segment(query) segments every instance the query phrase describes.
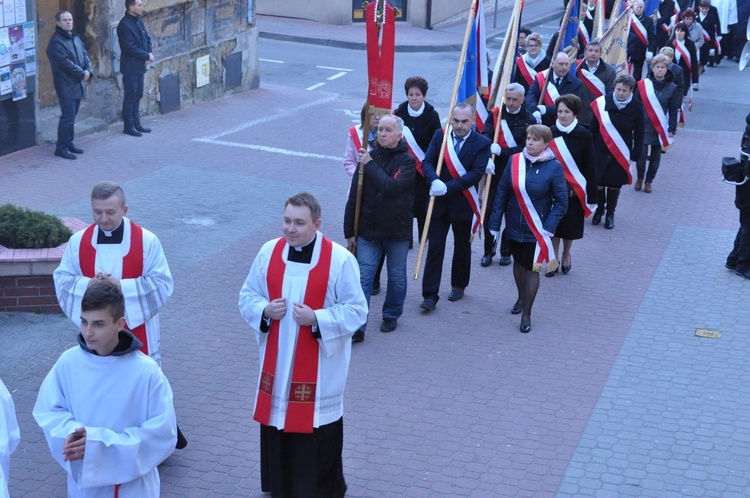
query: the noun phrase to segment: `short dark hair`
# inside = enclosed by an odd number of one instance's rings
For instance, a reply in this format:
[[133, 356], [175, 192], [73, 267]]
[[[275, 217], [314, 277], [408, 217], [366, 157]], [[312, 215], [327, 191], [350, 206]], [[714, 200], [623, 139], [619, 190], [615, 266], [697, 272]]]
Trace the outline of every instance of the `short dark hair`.
[[573, 114], [577, 116], [580, 112], [582, 108], [582, 100], [577, 96], [573, 94], [567, 94], [559, 96], [555, 101], [555, 105], [557, 109], [560, 103], [564, 104], [565, 106], [573, 112]]
[[405, 92], [408, 95], [409, 90], [414, 87], [418, 88], [421, 92], [423, 96], [426, 96], [429, 87], [427, 81], [423, 78], [418, 76], [414, 76], [406, 79], [404, 86]]
[[519, 30], [519, 34], [522, 33], [524, 33], [527, 37], [532, 34], [532, 30], [524, 26], [521, 26]]
[[137, 0], [125, 0], [125, 4], [126, 10], [129, 10], [129, 8], [135, 5], [136, 1]]
[[305, 206], [310, 209], [312, 221], [315, 222], [319, 220], [321, 216], [321, 206], [319, 200], [312, 194], [308, 192], [301, 192], [289, 197], [285, 203], [285, 208], [289, 205], [300, 207]]
[[124, 191], [122, 189], [117, 183], [110, 181], [103, 181], [96, 184], [93, 188], [91, 194], [91, 199], [104, 200], [108, 199], [115, 194], [120, 200], [123, 206], [126, 204]]
[[55, 14], [55, 19], [58, 23], [61, 19], [61, 16], [64, 14], [70, 14], [70, 12], [66, 10], [61, 10]]
[[553, 138], [552, 133], [549, 127], [545, 125], [539, 124], [534, 124], [527, 127], [526, 132], [527, 137], [530, 135], [543, 140], [545, 144], [549, 144]]
[[81, 304], [81, 312], [101, 310], [108, 310], [115, 321], [125, 316], [125, 301], [123, 293], [118, 285], [106, 280], [98, 281], [88, 287], [83, 296]]
[[[590, 42], [586, 45], [586, 49], [587, 48], [591, 46], [598, 46], [601, 52], [602, 48], [601, 43], [598, 41], [595, 40]], [[584, 50], [585, 52], [585, 49]]]
[[686, 8], [680, 15], [680, 19], [684, 19], [689, 17], [695, 19], [696, 15], [694, 10], [690, 8]]
[[[677, 24], [674, 29], [675, 32], [679, 30], [680, 31], [687, 33], [685, 34], [689, 33], [689, 29], [687, 25], [683, 22], [681, 22]], [[673, 33], [673, 37], [674, 39], [674, 35]]]
[[633, 91], [636, 86], [636, 82], [633, 76], [626, 74], [621, 74], [616, 77], [615, 82], [615, 86], [618, 84], [623, 84], [629, 87]]

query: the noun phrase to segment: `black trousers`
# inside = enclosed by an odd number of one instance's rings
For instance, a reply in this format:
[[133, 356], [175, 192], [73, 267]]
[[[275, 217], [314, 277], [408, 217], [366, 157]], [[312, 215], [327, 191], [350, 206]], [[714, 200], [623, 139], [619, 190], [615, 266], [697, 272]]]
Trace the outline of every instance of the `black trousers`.
[[140, 100], [143, 96], [144, 86], [144, 74], [123, 74], [122, 78], [124, 90], [123, 103], [121, 114], [125, 130], [133, 130], [135, 126], [141, 126], [139, 111]]
[[466, 288], [469, 283], [471, 267], [471, 219], [465, 220], [452, 220], [447, 210], [443, 216], [431, 218], [428, 236], [429, 244], [423, 279], [423, 298], [439, 298], [439, 292], [448, 231], [452, 228], [454, 240], [454, 251], [452, 260], [451, 279], [451, 287]]
[[56, 148], [62, 150], [67, 150], [73, 144], [74, 136], [74, 124], [80, 105], [80, 99], [72, 99], [60, 98], [59, 103], [61, 111], [58, 127], [58, 136], [56, 144]]
[[736, 266], [737, 270], [744, 273], [750, 271], [750, 210], [740, 210], [740, 226], [735, 239], [733, 249], [727, 257], [727, 265]]
[[261, 487], [263, 492], [270, 492], [273, 498], [344, 498], [347, 488], [343, 473], [342, 455], [343, 445], [343, 417], [337, 421], [314, 429], [312, 434], [289, 433], [261, 424], [260, 429], [261, 467]]
[[[496, 250], [494, 238], [489, 229], [489, 222], [491, 218], [500, 177], [500, 173], [492, 176], [488, 196], [487, 208], [485, 214], [485, 219], [483, 220], [484, 242], [484, 255], [490, 255], [495, 256]], [[509, 247], [508, 242], [505, 236], [505, 230], [503, 230], [500, 241], [500, 257], [506, 257], [511, 255], [511, 251]]]

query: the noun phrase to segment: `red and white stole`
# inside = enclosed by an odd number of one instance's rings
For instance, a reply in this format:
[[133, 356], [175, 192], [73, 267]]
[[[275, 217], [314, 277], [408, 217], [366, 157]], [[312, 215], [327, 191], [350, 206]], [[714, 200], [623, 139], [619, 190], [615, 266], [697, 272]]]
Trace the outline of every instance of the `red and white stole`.
[[585, 217], [589, 217], [592, 212], [586, 201], [586, 193], [587, 183], [585, 178], [574, 159], [563, 137], [562, 136], [554, 139], [550, 142], [549, 147], [555, 154], [557, 158], [562, 164], [567, 182], [576, 194], [580, 202], [584, 212]]
[[521, 75], [524, 79], [529, 87], [532, 85], [537, 74], [537, 72], [535, 69], [528, 65], [524, 57], [521, 56], [516, 59], [516, 64]]
[[628, 177], [628, 184], [632, 184], [632, 175], [630, 171], [629, 150], [623, 139], [613, 124], [608, 112], [605, 109], [606, 97], [604, 96], [598, 98], [590, 104], [594, 113], [598, 120], [599, 124], [599, 130], [606, 146], [615, 159], [627, 173]]
[[719, 29], [715, 27], [714, 32], [715, 30], [715, 38], [714, 36], [715, 44], [714, 42], [715, 48], [715, 55], [721, 55], [721, 46], [720, 42], [722, 41], [723, 37], [719, 32]]
[[668, 133], [668, 120], [656, 95], [654, 89], [653, 82], [648, 78], [639, 81], [637, 84], [640, 96], [647, 114], [651, 122], [659, 137], [660, 143], [662, 147], [667, 147], [675, 141]]
[[512, 184], [515, 195], [523, 215], [537, 242], [534, 256], [533, 271], [540, 272], [544, 262], [548, 262], [548, 270], [553, 271], [560, 265], [556, 260], [551, 238], [554, 235], [544, 229], [542, 220], [535, 208], [526, 190], [526, 160], [523, 156], [523, 152], [512, 155], [510, 166], [511, 170]]
[[[559, 97], [559, 93], [557, 87], [550, 82], [547, 86], [546, 91], [544, 95], [544, 104], [548, 106], [554, 107], [554, 101]], [[541, 92], [544, 88], [544, 84], [547, 76], [552, 73], [552, 68], [550, 68], [545, 72], [538, 72], [535, 78], [537, 82]]]
[[[587, 69], [589, 68], [584, 69], [584, 65], [586, 65], [585, 59], [582, 59], [578, 66], [576, 73], [577, 75], [591, 92], [594, 96], [595, 99], [605, 94], [606, 90], [606, 86], [603, 81], [592, 72]], [[604, 62], [600, 62], [601, 65]]]
[[496, 128], [499, 127], [498, 140], [497, 142], [501, 148], [513, 148], [518, 146], [505, 119], [500, 119], [500, 107], [493, 107], [492, 111]]
[[[448, 127], [446, 131], [447, 137], [444, 154], [445, 163], [452, 178], [457, 179], [467, 174], [467, 171], [460, 161], [454, 149], [454, 143], [452, 133], [452, 128]], [[476, 233], [479, 227], [481, 218], [480, 217], [478, 193], [476, 187], [472, 186], [462, 192], [473, 211], [472, 228], [472, 233]]]
[[672, 28], [676, 25], [679, 13], [678, 9], [677, 4], [675, 4], [674, 13], [670, 18], [669, 24], [661, 24], [661, 29], [668, 33], [670, 33]]
[[583, 46], [587, 45], [590, 41], [590, 37], [587, 29], [583, 21], [584, 20], [580, 21], [579, 26], [578, 32], [580, 36], [583, 43], [582, 44]]
[[[687, 67], [688, 73], [691, 73], [692, 69], [690, 56], [685, 46], [678, 43], [677, 40], [673, 40], [672, 44], [675, 50], [676, 62], [679, 63], [679, 57], [684, 58], [686, 67]], [[689, 78], [690, 74], [685, 75]]]
[[634, 13], [631, 13], [631, 29], [637, 36], [644, 46], [648, 47], [648, 34], [646, 29], [638, 18]]
[[[139, 278], [143, 276], [143, 228], [130, 221], [130, 247], [122, 262], [122, 272], [121, 279]], [[83, 276], [93, 279], [96, 275], [96, 249], [91, 241], [97, 236], [97, 224], [91, 224], [82, 235], [79, 251], [79, 263]], [[144, 354], [149, 355], [148, 340], [145, 324], [132, 328], [126, 324], [126, 328], [143, 343], [141, 350]]]
[[702, 34], [704, 41], [704, 42], [709, 43], [711, 39], [709, 34], [705, 28], [701, 25]]
[[[311, 326], [299, 326], [292, 371], [291, 385], [284, 431], [298, 433], [313, 433], [319, 354], [319, 342], [313, 337]], [[279, 328], [279, 320], [272, 320], [267, 339], [260, 382], [253, 419], [264, 425], [269, 425], [274, 381], [278, 354]], [[323, 236], [321, 243], [320, 255], [317, 264], [310, 270], [303, 302], [314, 310], [323, 308], [329, 279], [332, 253], [332, 242]], [[286, 266], [283, 257], [283, 252], [287, 246], [285, 238], [281, 238], [274, 247], [270, 260], [266, 279], [269, 301], [282, 297], [283, 282]]]
[[402, 134], [405, 141], [411, 154], [415, 158], [416, 164], [416, 168], [418, 172], [421, 176], [424, 176], [422, 169], [422, 162], [425, 156], [425, 153], [418, 144], [412, 132], [408, 126], [404, 126]]

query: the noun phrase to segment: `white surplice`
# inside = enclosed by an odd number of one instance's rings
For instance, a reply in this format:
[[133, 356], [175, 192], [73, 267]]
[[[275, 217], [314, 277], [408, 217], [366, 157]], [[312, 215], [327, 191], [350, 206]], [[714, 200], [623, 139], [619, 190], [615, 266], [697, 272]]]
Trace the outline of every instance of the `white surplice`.
[[[53, 457], [68, 474], [68, 496], [78, 498], [112, 498], [117, 484], [119, 498], [155, 498], [159, 497], [160, 481], [157, 467], [174, 451], [176, 442], [176, 421], [170, 385], [156, 362], [139, 351], [133, 351], [124, 355], [99, 357], [77, 346], [64, 352], [43, 381], [32, 414], [43, 430]], [[62, 451], [66, 437], [82, 425], [86, 430], [86, 442], [83, 460], [64, 462]]]
[[10, 457], [17, 447], [20, 441], [20, 432], [16, 417], [14, 404], [11, 396], [4, 383], [0, 379], [0, 498], [4, 498], [8, 497], [8, 489], [7, 484], [9, 479]]
[[[318, 341], [320, 345], [315, 410], [313, 426], [317, 428], [334, 422], [343, 416], [343, 397], [351, 354], [351, 335], [366, 322], [368, 307], [360, 283], [359, 266], [353, 255], [340, 245], [333, 243], [328, 286], [323, 308], [315, 311], [321, 337]], [[309, 273], [319, 260], [323, 235], [318, 232], [310, 264], [295, 263], [287, 259], [289, 245], [285, 244], [281, 254], [286, 265], [281, 295], [286, 299], [287, 313], [279, 322], [278, 357], [273, 387], [269, 425], [281, 430], [285, 424], [291, 382], [294, 354], [299, 328], [292, 315], [293, 303], [303, 301]], [[266, 277], [272, 252], [279, 238], [266, 243], [257, 254], [247, 278], [240, 292], [239, 305], [241, 314], [254, 330], [260, 349], [260, 366], [262, 370], [268, 334], [259, 332], [264, 308], [269, 303]]]
[[[124, 228], [122, 244], [97, 244], [98, 228], [93, 231], [91, 243], [96, 251], [95, 272], [109, 274], [120, 282], [125, 299], [125, 317], [129, 327], [134, 328], [146, 323], [149, 355], [160, 364], [160, 330], [158, 313], [172, 293], [174, 288], [172, 276], [159, 239], [150, 231], [143, 229], [143, 275], [138, 278], [122, 279], [123, 259], [130, 251], [131, 227], [129, 218], [123, 218]], [[79, 251], [84, 230], [78, 232], [71, 237], [59, 267], [55, 270], [53, 275], [57, 297], [63, 311], [76, 325], [80, 326], [81, 301], [86, 290], [90, 279], [82, 275], [79, 256]]]

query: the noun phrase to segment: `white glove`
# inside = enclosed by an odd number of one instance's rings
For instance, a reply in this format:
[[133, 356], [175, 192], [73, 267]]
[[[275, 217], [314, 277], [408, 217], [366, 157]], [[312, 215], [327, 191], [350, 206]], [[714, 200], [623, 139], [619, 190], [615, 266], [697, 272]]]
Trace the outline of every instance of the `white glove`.
[[501, 154], [502, 151], [500, 146], [496, 143], [492, 143], [491, 146], [491, 154], [496, 155], [496, 156]]
[[438, 179], [433, 181], [430, 187], [429, 195], [434, 196], [441, 196], [446, 195], [447, 191], [447, 187], [444, 182]]
[[535, 119], [537, 124], [541, 124], [541, 115], [539, 111], [534, 111], [532, 114]]
[[538, 105], [537, 108], [540, 115], [545, 115], [547, 111], [546, 106], [544, 105]]
[[497, 240], [499, 233], [499, 231], [491, 230], [489, 230], [490, 234], [492, 235], [495, 240]]
[[495, 175], [495, 166], [494, 162], [491, 157], [488, 161], [485, 172], [487, 173], [485, 174]]
[[651, 51], [647, 51], [646, 54], [646, 62], [650, 62], [652, 59], [654, 54]]

